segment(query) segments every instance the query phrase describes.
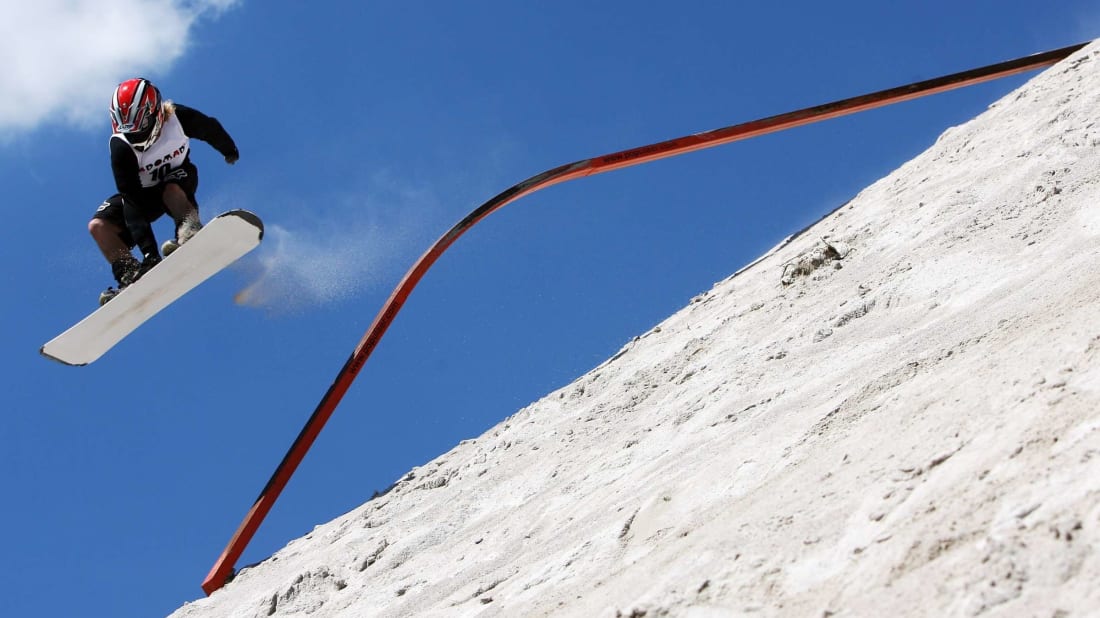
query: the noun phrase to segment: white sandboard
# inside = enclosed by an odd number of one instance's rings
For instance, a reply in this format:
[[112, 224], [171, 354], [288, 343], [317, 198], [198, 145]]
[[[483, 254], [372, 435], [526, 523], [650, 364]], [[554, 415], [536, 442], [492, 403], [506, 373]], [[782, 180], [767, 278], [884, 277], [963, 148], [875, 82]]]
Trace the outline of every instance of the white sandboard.
[[192, 238], [136, 282], [122, 290], [117, 296], [75, 325], [40, 348], [41, 355], [68, 365], [86, 365], [96, 360], [147, 320], [213, 275], [225, 268], [259, 245], [263, 235], [263, 224], [257, 216], [245, 210], [235, 210], [220, 215], [209, 222]]

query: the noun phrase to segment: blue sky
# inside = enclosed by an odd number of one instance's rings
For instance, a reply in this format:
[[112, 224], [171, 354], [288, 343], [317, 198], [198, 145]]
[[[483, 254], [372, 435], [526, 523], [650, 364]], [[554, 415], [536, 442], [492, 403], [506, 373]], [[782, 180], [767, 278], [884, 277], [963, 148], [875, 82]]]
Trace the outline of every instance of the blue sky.
[[[479, 204], [518, 181], [561, 164], [1084, 41], [1100, 34], [1100, 8], [1087, 1], [1024, 2], [806, 3], [743, 7], [722, 2], [302, 2], [118, 0], [114, 15], [86, 0], [6, 7], [0, 50], [9, 63], [0, 82], [0, 179], [11, 204], [0, 242], [7, 301], [0, 327], [0, 365], [5, 401], [0, 443], [0, 523], [7, 534], [0, 616], [156, 616], [201, 596], [200, 582], [403, 272], [437, 237]], [[317, 525], [353, 509], [406, 473], [582, 374], [711, 286], [923, 150], [945, 129], [970, 119], [1027, 78], [1021, 76], [551, 187], [493, 214], [448, 251], [415, 291], [238, 565], [257, 562]], [[169, 308], [92, 366], [70, 369], [37, 356], [39, 346], [88, 312], [112, 276], [85, 229], [94, 208], [113, 191], [107, 152], [107, 104], [115, 83], [134, 74], [151, 77], [168, 97], [220, 118], [240, 146], [242, 160], [231, 168], [206, 144], [193, 145], [203, 218], [231, 208], [249, 208], [264, 218], [269, 233], [258, 251]], [[234, 294], [252, 284], [249, 305], [234, 304]]]

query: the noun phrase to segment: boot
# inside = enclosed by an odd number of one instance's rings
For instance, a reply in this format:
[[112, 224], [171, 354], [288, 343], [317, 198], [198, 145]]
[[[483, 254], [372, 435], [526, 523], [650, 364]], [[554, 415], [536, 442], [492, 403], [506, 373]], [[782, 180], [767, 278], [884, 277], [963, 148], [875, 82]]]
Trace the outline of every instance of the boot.
[[173, 239], [165, 240], [161, 247], [161, 253], [166, 257], [172, 253], [179, 248], [180, 244], [177, 240]]
[[176, 238], [165, 241], [160, 248], [165, 258], [189, 240], [203, 227], [196, 212], [187, 216], [176, 225]]
[[145, 255], [143, 261], [139, 263], [131, 256], [120, 258], [111, 264], [113, 274], [118, 284], [119, 288], [110, 287], [100, 294], [99, 302], [100, 306], [112, 299], [126, 287], [135, 282], [161, 262], [162, 258], [155, 251]]
[[141, 266], [136, 259], [128, 255], [111, 263], [112, 273], [120, 289], [129, 285], [138, 279], [141, 273]]
[[111, 267], [114, 278], [118, 284], [118, 288], [110, 287], [101, 293], [99, 299], [99, 305], [102, 306], [112, 299], [124, 288], [131, 284], [139, 278], [141, 274], [141, 264], [131, 256], [127, 255], [111, 263]]
[[113, 287], [108, 287], [105, 291], [101, 292], [99, 299], [99, 307], [104, 305], [116, 296], [117, 296], [120, 290]]
[[155, 251], [145, 255], [143, 260], [140, 265], [137, 276], [135, 280], [143, 276], [161, 262], [162, 258]]
[[177, 226], [177, 232], [176, 236], [178, 244], [182, 245], [192, 238], [203, 226], [201, 222], [197, 210], [184, 217], [183, 221]]

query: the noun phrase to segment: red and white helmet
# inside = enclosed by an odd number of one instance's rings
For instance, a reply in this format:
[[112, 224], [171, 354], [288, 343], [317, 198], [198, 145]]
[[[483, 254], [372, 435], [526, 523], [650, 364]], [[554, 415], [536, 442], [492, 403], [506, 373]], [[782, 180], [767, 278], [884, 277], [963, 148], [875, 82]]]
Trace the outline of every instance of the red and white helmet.
[[159, 90], [150, 82], [143, 78], [133, 78], [123, 82], [115, 89], [110, 109], [113, 133], [121, 133], [133, 146], [144, 147], [154, 143], [159, 135], [163, 118], [162, 99]]

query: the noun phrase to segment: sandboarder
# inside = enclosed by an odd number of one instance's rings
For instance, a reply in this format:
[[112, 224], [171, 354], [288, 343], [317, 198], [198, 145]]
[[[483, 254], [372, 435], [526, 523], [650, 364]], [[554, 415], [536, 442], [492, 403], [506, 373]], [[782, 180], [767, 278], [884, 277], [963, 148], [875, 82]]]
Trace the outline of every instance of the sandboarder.
[[[197, 169], [190, 159], [190, 137], [207, 142], [220, 153], [228, 164], [234, 164], [240, 156], [237, 146], [218, 120], [189, 107], [163, 99], [159, 90], [145, 78], [133, 78], [123, 82], [115, 89], [110, 108], [113, 134], [110, 139], [111, 162], [117, 193], [101, 204], [88, 225], [89, 231], [109, 264], [119, 288], [110, 287], [100, 295], [100, 305], [104, 304], [159, 263], [162, 252], [166, 255], [188, 240], [202, 227], [195, 196], [198, 184]], [[150, 223], [167, 212], [175, 221], [175, 235], [159, 249]], [[142, 262], [134, 258], [131, 249], [136, 246], [141, 253]]]

